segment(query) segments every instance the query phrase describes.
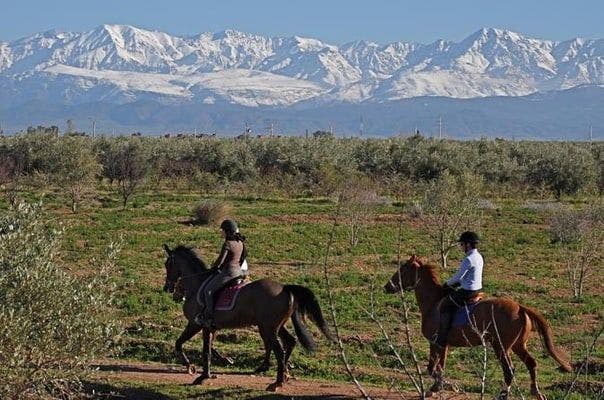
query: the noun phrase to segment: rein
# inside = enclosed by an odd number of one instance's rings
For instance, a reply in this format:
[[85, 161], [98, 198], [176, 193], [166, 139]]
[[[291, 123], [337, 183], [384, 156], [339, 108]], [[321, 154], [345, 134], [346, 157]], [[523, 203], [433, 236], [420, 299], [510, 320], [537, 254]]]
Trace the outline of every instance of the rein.
[[[205, 275], [207, 275], [213, 272], [215, 272], [211, 269], [209, 270], [205, 270], [200, 272], [184, 275], [181, 276], [176, 279], [176, 281], [172, 281], [167, 279], [165, 280], [169, 282], [176, 285], [179, 281], [188, 278], [196, 276]], [[170, 254], [169, 257], [168, 262], [171, 268], [173, 268], [174, 260], [174, 255]]]
[[[414, 284], [410, 287], [412, 288], [409, 289], [414, 290], [418, 287], [420, 281], [419, 278], [419, 268], [415, 268], [415, 277]], [[399, 286], [400, 290], [405, 290], [402, 286], [402, 282], [400, 270], [399, 269], [397, 276], [398, 276]], [[388, 281], [393, 287], [397, 287], [396, 286], [392, 278]]]

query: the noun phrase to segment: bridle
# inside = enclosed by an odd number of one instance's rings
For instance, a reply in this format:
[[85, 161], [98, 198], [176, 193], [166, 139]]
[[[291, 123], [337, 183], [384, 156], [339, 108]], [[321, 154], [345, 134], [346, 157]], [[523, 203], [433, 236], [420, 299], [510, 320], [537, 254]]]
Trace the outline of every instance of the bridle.
[[[411, 287], [410, 290], [415, 290], [418, 286], [420, 281], [419, 278], [419, 263], [418, 266], [415, 270], [415, 278], [414, 283]], [[406, 290], [402, 288], [401, 272], [400, 268], [397, 272], [399, 286], [399, 290], [405, 291], [403, 290]], [[396, 287], [395, 283], [392, 278], [391, 278], [388, 283], [389, 283], [394, 287]]]
[[[185, 275], [181, 275], [176, 278], [176, 280], [172, 280], [168, 279], [168, 274], [166, 274], [166, 282], [171, 284], [175, 286], [177, 285], [179, 281], [195, 276], [197, 276], [209, 274], [213, 272], [212, 270], [206, 270], [199, 272]], [[170, 270], [175, 267], [174, 266], [174, 255], [175, 254], [171, 253], [168, 255], [167, 264]]]

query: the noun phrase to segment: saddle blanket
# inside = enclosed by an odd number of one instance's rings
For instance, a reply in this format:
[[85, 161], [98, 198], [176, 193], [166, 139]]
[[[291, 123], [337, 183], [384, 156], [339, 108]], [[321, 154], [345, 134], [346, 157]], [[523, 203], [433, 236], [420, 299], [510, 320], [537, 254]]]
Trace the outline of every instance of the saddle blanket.
[[454, 327], [461, 327], [469, 325], [474, 321], [469, 320], [472, 316], [473, 311], [477, 304], [481, 302], [477, 302], [475, 303], [469, 304], [465, 306], [458, 308], [452, 319], [451, 326]]
[[241, 289], [249, 283], [248, 281], [244, 281], [236, 285], [224, 288], [220, 291], [216, 300], [214, 309], [217, 311], [229, 311], [233, 309], [235, 305], [238, 296]]

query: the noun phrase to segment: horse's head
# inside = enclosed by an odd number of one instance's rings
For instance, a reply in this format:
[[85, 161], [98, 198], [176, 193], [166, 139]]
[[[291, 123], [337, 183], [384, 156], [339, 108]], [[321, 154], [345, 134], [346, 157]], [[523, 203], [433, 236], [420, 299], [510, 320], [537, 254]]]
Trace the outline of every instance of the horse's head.
[[419, 277], [419, 270], [422, 264], [419, 258], [415, 255], [414, 255], [403, 264], [400, 267], [393, 275], [383, 288], [388, 293], [392, 293], [413, 288], [417, 285]]
[[[174, 293], [175, 287], [180, 280], [183, 287], [199, 284], [200, 280], [207, 279], [211, 271], [196, 250], [190, 247], [181, 245], [173, 249], [164, 244], [163, 247], [167, 255], [165, 263], [166, 275], [164, 287], [164, 291], [170, 293]], [[185, 290], [191, 292], [190, 288]]]
[[178, 264], [176, 261], [176, 256], [175, 251], [170, 249], [165, 243], [163, 246], [167, 256], [166, 260], [164, 264], [165, 266], [166, 274], [165, 283], [163, 289], [165, 292], [172, 293], [174, 292], [175, 286], [178, 281], [182, 275], [182, 271], [178, 268]]

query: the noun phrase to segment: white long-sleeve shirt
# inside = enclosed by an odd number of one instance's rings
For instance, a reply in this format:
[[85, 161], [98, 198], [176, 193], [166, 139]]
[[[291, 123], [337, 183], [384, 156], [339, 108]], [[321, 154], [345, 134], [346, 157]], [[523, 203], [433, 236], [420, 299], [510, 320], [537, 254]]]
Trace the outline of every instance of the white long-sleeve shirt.
[[471, 249], [466, 253], [466, 257], [461, 262], [459, 269], [447, 282], [448, 286], [452, 286], [459, 283], [463, 289], [470, 290], [478, 290], [482, 289], [483, 258], [477, 249]]

